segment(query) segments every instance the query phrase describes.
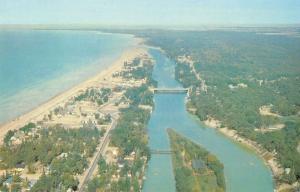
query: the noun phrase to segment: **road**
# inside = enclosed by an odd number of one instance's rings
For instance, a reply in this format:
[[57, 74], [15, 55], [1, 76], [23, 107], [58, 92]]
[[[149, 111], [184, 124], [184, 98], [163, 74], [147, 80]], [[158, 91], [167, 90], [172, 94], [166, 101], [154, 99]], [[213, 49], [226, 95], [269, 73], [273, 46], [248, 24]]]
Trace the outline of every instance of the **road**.
[[[115, 125], [116, 127], [119, 112], [114, 110], [112, 111], [106, 111], [106, 113], [110, 114], [112, 119], [112, 121], [111, 125], [103, 137], [103, 139], [99, 147], [96, 157], [91, 164], [88, 169], [88, 173], [86, 175], [83, 180], [83, 182], [79, 183], [78, 189], [79, 187], [79, 192], [83, 192], [88, 182], [91, 178], [97, 166], [98, 161], [105, 148], [109, 142], [110, 140], [110, 131], [115, 128]], [[115, 98], [113, 98], [108, 102], [104, 104], [99, 108], [103, 110], [106, 106], [107, 106], [116, 102], [121, 98], [117, 97]]]
[[113, 116], [112, 118], [112, 123], [109, 129], [108, 129], [103, 137], [103, 140], [101, 144], [100, 143], [100, 148], [98, 152], [96, 157], [92, 163], [92, 164], [89, 168], [88, 172], [81, 185], [79, 185], [79, 192], [84, 192], [82, 191], [86, 188], [85, 187], [92, 176], [94, 172], [96, 167], [97, 167], [97, 163], [100, 157], [104, 150], [106, 145], [109, 143], [110, 139], [110, 131], [115, 128], [117, 121]]

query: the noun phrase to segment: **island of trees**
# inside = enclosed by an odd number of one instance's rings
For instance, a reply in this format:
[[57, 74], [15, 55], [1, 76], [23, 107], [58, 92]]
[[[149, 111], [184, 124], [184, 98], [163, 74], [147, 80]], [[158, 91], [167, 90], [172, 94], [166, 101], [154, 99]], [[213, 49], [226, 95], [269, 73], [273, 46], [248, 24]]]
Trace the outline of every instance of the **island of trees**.
[[167, 131], [170, 139], [170, 143], [172, 152], [172, 156], [173, 168], [175, 177], [176, 185], [176, 191], [180, 192], [193, 191], [199, 191], [224, 192], [226, 188], [222, 163], [213, 155], [200, 146], [194, 143], [188, 139], [177, 133], [173, 129], [168, 129]]

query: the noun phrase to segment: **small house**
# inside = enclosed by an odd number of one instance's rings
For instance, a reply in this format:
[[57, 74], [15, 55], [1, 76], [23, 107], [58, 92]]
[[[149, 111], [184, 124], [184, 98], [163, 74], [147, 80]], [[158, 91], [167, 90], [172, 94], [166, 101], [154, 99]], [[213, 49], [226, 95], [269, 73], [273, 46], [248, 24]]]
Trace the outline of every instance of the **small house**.
[[199, 171], [205, 169], [206, 166], [204, 162], [200, 159], [195, 159], [193, 160], [192, 161], [192, 165], [193, 169]]

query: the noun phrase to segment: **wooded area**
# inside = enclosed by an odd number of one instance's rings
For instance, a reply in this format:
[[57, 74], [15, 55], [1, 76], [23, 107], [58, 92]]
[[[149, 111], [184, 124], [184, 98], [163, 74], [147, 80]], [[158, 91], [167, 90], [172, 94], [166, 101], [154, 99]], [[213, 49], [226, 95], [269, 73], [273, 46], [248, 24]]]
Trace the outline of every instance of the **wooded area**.
[[[300, 179], [300, 155], [297, 149], [300, 138], [300, 119], [299, 115], [300, 107], [300, 39], [294, 36], [282, 35], [264, 35], [253, 32], [223, 31], [162, 31], [138, 32], [140, 36], [148, 38], [148, 43], [162, 48], [170, 58], [177, 62], [176, 77], [184, 86], [192, 88], [189, 105], [196, 109], [196, 114], [202, 121], [211, 117], [221, 121], [221, 127], [227, 127], [237, 130], [240, 135], [258, 142], [271, 152], [275, 149], [283, 168], [290, 168], [292, 171], [280, 178], [292, 183]], [[267, 130], [279, 124], [284, 124], [285, 128], [272, 131], [263, 132], [258, 130]], [[261, 106], [267, 106], [271, 109], [269, 114], [265, 115], [260, 112]], [[181, 57], [188, 57], [190, 61], [179, 61]], [[202, 78], [197, 79], [196, 73]], [[202, 87], [204, 82], [206, 87]]]

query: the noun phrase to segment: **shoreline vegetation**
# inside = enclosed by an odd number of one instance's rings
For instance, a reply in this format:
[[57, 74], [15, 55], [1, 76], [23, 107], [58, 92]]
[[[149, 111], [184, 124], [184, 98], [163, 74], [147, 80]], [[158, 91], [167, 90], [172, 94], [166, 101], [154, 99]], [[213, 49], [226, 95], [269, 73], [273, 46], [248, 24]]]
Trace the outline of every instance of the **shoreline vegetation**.
[[[233, 140], [234, 141], [239, 143], [245, 146], [253, 151], [259, 155], [264, 161], [265, 165], [269, 166], [271, 169], [273, 176], [274, 177], [280, 176], [283, 172], [283, 170], [279, 163], [276, 159], [275, 154], [271, 153], [265, 149], [256, 142], [252, 140], [246, 138], [240, 135], [236, 130], [228, 128], [229, 127], [221, 127], [222, 124], [221, 121], [215, 119], [211, 117], [204, 121], [202, 121], [207, 127], [215, 129], [220, 133]], [[194, 113], [191, 114], [195, 115]], [[192, 112], [189, 110], [188, 110], [188, 111]]]
[[299, 56], [296, 50], [300, 50], [298, 38], [293, 36], [270, 36], [249, 31], [198, 31], [173, 31], [147, 32], [135, 32], [142, 37], [147, 37], [147, 44], [160, 47], [165, 51], [167, 56], [177, 62], [175, 78], [186, 88], [190, 89], [187, 104], [187, 110], [196, 116], [210, 127], [217, 127], [219, 131], [234, 140], [246, 145], [264, 159], [271, 168], [275, 182], [275, 191], [293, 191], [299, 189], [300, 169], [300, 157], [297, 149], [300, 137], [299, 96]]
[[[119, 148], [120, 154], [115, 157], [119, 160], [136, 157], [135, 160], [145, 159], [145, 161], [132, 161], [136, 172], [131, 172], [133, 179], [129, 186], [139, 190], [143, 183], [143, 176], [145, 167], [150, 155], [147, 145], [147, 136], [144, 128], [152, 108], [152, 93], [147, 86], [155, 86], [155, 82], [149, 78], [152, 73], [152, 62], [148, 55], [147, 50], [142, 44], [143, 40], [135, 37], [136, 45], [124, 51], [120, 57], [112, 65], [95, 76], [60, 94], [20, 117], [1, 126], [0, 138], [2, 144], [0, 148], [0, 183], [1, 191], [16, 190], [27, 190], [38, 191], [59, 189], [63, 191], [75, 191], [87, 187], [85, 181], [96, 173], [94, 164], [103, 165], [103, 156], [106, 163], [111, 161], [104, 154], [112, 148]], [[131, 116], [127, 117], [127, 113], [133, 115], [140, 115], [141, 119], [137, 119], [138, 122], [131, 122], [137, 127], [132, 137], [139, 143], [138, 148], [132, 148], [136, 143], [128, 143], [128, 145], [117, 143], [117, 139], [122, 139], [122, 128]], [[115, 139], [114, 144], [110, 144], [110, 136]], [[114, 178], [116, 182], [120, 178]]]
[[292, 184], [292, 185], [282, 181], [278, 180], [278, 177], [280, 177], [285, 174], [284, 170], [282, 166], [276, 157], [276, 153], [274, 153], [270, 152], [258, 143], [250, 139], [248, 139], [240, 135], [236, 130], [228, 128], [229, 127], [220, 127], [221, 123], [221, 121], [215, 119], [210, 117], [209, 120], [202, 121], [207, 127], [215, 129], [220, 133], [224, 135], [230, 139], [246, 147], [254, 152], [264, 161], [265, 165], [269, 167], [272, 172], [272, 174], [275, 184], [275, 191], [278, 192], [288, 192], [293, 189], [298, 187], [297, 183]]
[[212, 154], [199, 145], [196, 144], [190, 140], [179, 134], [170, 128], [167, 131], [169, 136], [171, 149], [172, 153], [173, 171], [175, 176], [176, 186], [176, 192], [193, 191], [200, 191], [222, 192], [226, 191], [224, 172], [223, 173], [224, 168], [223, 164]]
[[[256, 142], [241, 136], [238, 132], [233, 129], [232, 129], [225, 127], [220, 128], [221, 122], [212, 118], [211, 118], [208, 120], [203, 121], [203, 122], [207, 127], [216, 129], [218, 132], [224, 135], [234, 141], [245, 146], [249, 149], [256, 153], [261, 158], [262, 158], [266, 166], [267, 166], [271, 169], [273, 177], [276, 183], [276, 181], [275, 177], [277, 177], [283, 174], [283, 170], [279, 163], [274, 154], [271, 153], [265, 149], [257, 143]], [[289, 186], [287, 186], [283, 184], [282, 186], [276, 186], [276, 191], [281, 191], [281, 188], [285, 188]]]

